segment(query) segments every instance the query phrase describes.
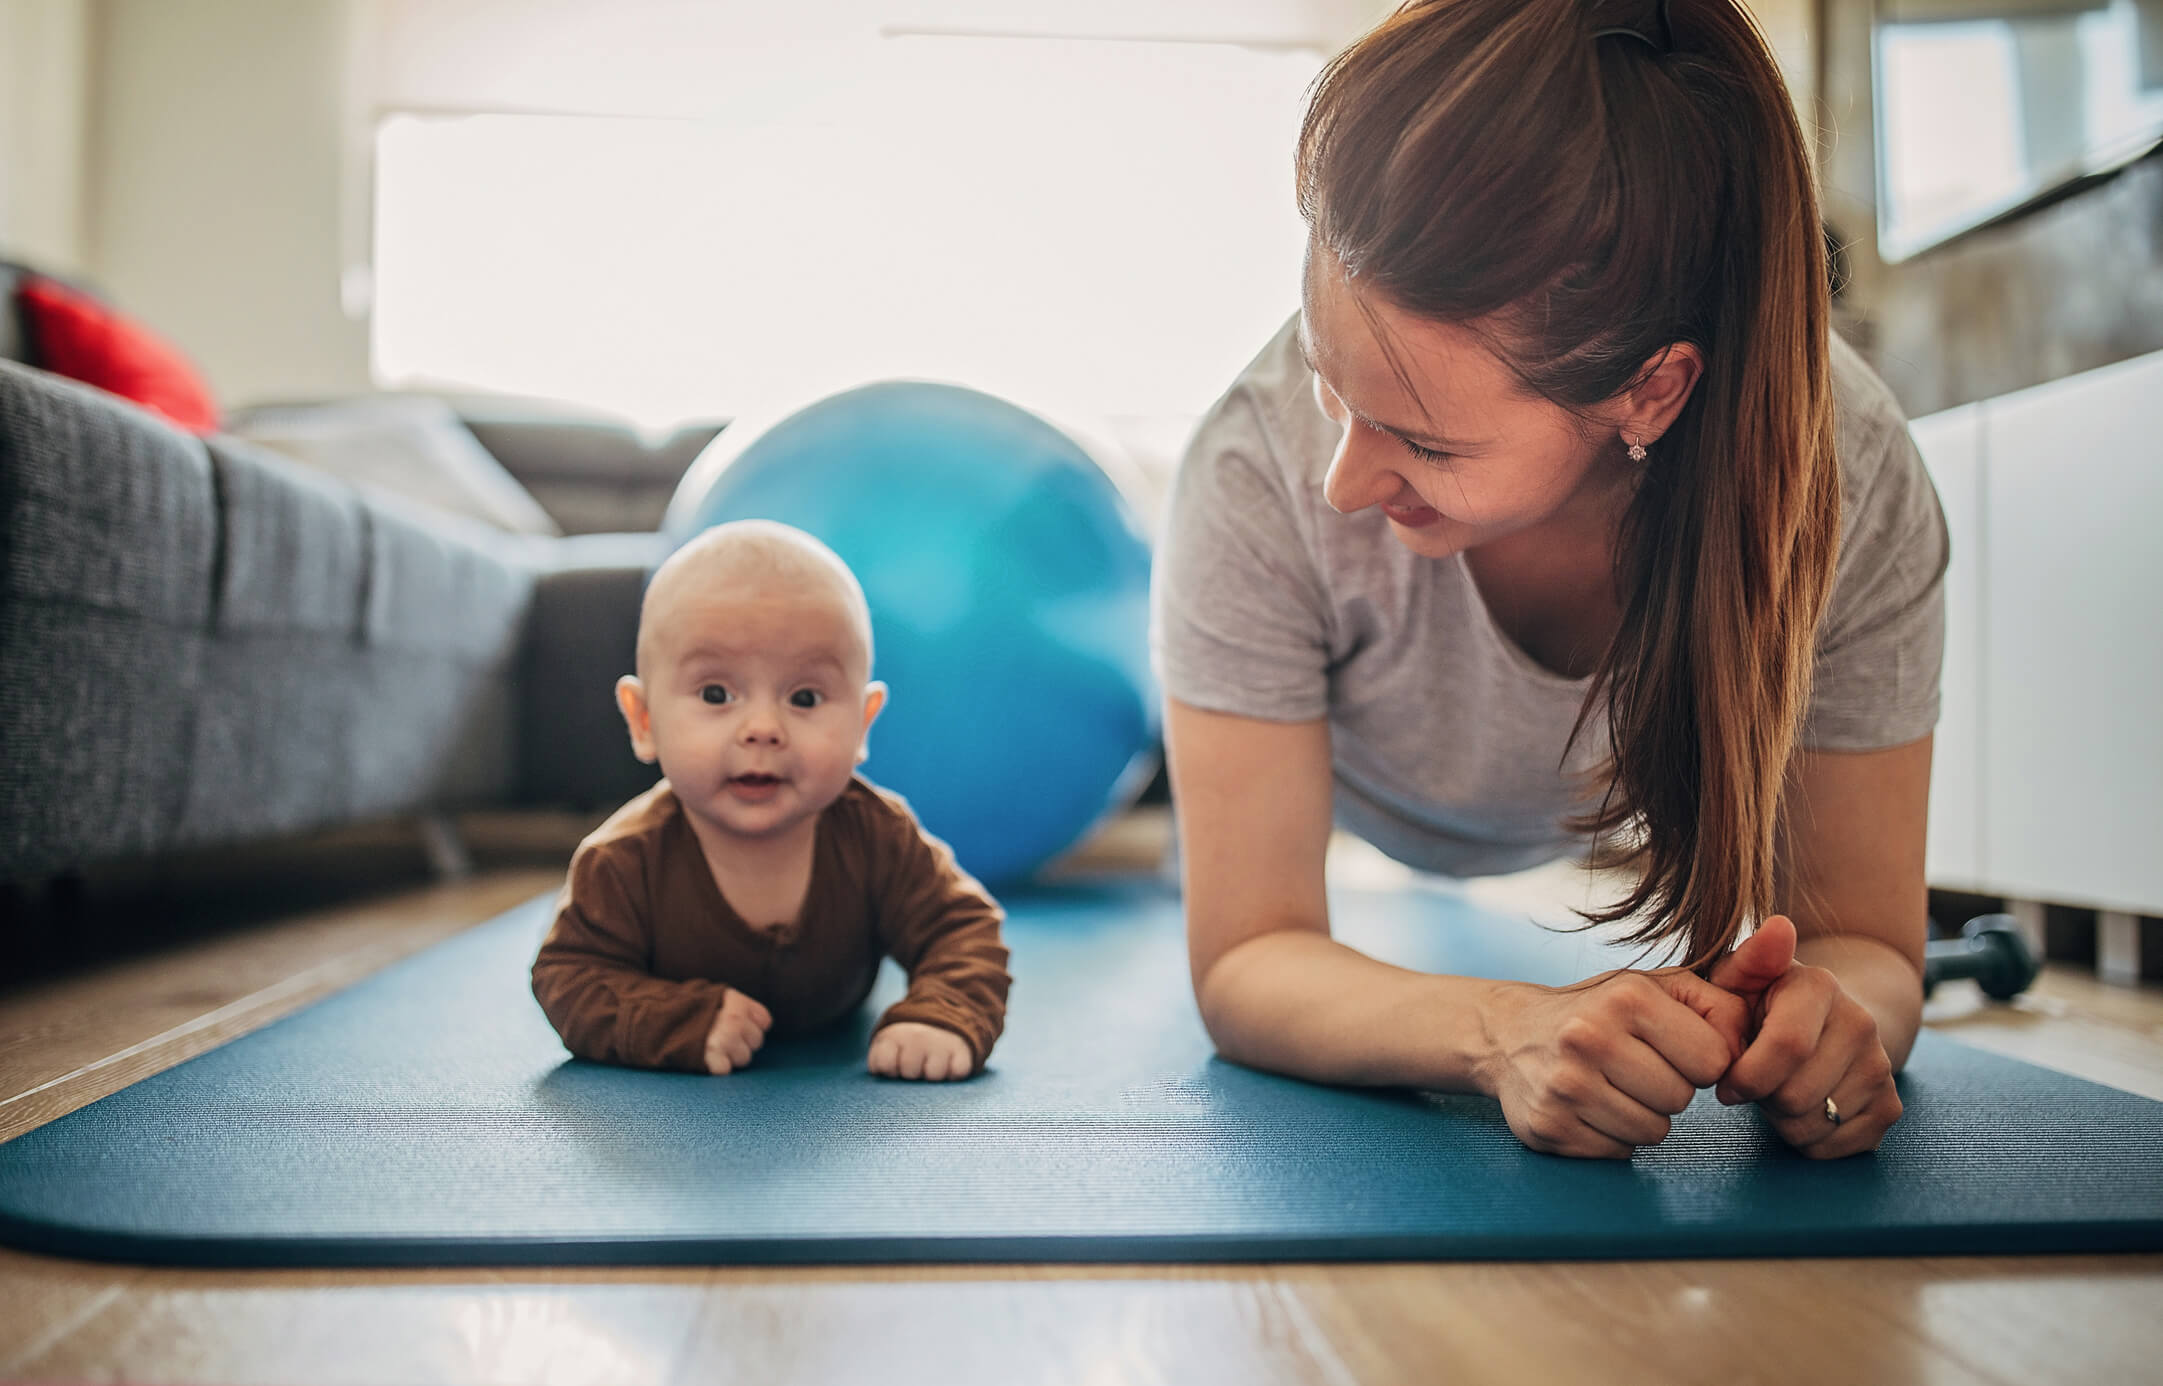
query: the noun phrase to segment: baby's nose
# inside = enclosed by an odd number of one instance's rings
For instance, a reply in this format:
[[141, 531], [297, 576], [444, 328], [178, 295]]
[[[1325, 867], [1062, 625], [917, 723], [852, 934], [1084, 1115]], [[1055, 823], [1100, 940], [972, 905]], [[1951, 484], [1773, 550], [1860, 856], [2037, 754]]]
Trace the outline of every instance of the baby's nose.
[[784, 740], [783, 726], [776, 709], [770, 704], [761, 702], [753, 705], [741, 722], [739, 728], [740, 737], [745, 744], [778, 745]]

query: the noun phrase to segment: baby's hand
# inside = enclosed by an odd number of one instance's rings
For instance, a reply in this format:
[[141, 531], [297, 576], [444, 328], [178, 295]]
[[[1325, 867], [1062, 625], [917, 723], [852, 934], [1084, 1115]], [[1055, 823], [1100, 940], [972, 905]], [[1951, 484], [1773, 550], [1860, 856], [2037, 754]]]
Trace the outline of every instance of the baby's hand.
[[868, 1070], [877, 1076], [934, 1081], [957, 1080], [970, 1076], [973, 1068], [973, 1052], [967, 1042], [953, 1032], [937, 1026], [915, 1022], [895, 1022], [877, 1031], [868, 1054]]
[[766, 1033], [772, 1022], [770, 1013], [762, 1004], [734, 988], [728, 988], [705, 1041], [704, 1060], [709, 1073], [725, 1075], [749, 1065], [753, 1053], [763, 1045]]

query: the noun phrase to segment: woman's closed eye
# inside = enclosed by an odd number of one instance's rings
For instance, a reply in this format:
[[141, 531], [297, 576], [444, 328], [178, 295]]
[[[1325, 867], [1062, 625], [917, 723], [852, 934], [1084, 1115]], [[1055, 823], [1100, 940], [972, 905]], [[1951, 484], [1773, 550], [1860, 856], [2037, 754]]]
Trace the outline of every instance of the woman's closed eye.
[[1398, 440], [1403, 447], [1417, 459], [1432, 464], [1440, 464], [1452, 460], [1457, 454], [1428, 448], [1400, 436]]

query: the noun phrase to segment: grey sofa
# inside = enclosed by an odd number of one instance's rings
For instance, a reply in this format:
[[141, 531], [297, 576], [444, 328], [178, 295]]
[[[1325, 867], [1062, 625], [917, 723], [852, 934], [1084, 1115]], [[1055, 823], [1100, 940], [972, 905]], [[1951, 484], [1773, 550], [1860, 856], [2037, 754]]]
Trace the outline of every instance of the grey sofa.
[[654, 772], [631, 757], [610, 697], [614, 678], [631, 667], [638, 595], [665, 542], [652, 532], [530, 538], [364, 495], [230, 437], [195, 438], [109, 395], [0, 360], [0, 877], [16, 879], [182, 848], [240, 843], [375, 819], [476, 806], [608, 807], [652, 783]]

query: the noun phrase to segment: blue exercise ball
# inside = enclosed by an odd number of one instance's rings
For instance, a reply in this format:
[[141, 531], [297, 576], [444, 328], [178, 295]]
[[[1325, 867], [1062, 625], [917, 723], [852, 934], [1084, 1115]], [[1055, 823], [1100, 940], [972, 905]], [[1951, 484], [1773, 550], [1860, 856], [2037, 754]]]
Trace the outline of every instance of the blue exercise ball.
[[866, 776], [908, 799], [927, 829], [951, 845], [964, 867], [988, 882], [1023, 879], [1133, 797], [1155, 768], [1160, 707], [1146, 648], [1150, 543], [1130, 499], [1080, 438], [1016, 404], [961, 386], [897, 380], [849, 390], [769, 420], [743, 420], [725, 429], [684, 475], [663, 526], [678, 545], [718, 522], [758, 517], [793, 525], [826, 542], [852, 569], [864, 589], [873, 621], [875, 676], [890, 686], [889, 703], [872, 730]]

